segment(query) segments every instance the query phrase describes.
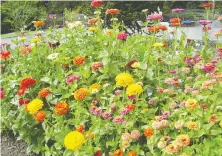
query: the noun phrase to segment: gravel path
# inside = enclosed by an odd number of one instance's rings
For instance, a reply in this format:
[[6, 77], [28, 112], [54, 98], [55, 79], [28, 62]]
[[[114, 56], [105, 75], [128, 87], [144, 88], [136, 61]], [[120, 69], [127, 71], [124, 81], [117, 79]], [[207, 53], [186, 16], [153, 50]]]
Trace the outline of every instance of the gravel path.
[[35, 154], [27, 154], [26, 152], [27, 144], [25, 142], [16, 140], [15, 138], [9, 135], [9, 136], [5, 134], [1, 134], [1, 150], [0, 155], [3, 156], [38, 156]]

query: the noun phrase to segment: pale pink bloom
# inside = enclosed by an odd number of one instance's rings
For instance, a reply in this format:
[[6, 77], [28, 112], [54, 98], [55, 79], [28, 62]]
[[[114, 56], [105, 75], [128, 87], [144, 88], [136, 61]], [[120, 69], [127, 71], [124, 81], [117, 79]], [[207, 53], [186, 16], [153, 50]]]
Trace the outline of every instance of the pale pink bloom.
[[122, 134], [121, 139], [124, 141], [129, 141], [131, 139], [131, 135], [127, 132], [126, 132]]
[[137, 130], [133, 130], [131, 133], [131, 138], [135, 139], [139, 139], [139, 138], [141, 135], [139, 131]]
[[175, 128], [179, 130], [183, 128], [184, 126], [184, 122], [182, 121], [177, 121], [174, 126], [175, 126]]
[[113, 120], [114, 123], [118, 123], [118, 124], [122, 122], [123, 120], [122, 116], [116, 116]]
[[150, 20], [163, 20], [163, 16], [160, 14], [156, 13], [152, 13], [150, 16], [149, 14], [147, 19]]

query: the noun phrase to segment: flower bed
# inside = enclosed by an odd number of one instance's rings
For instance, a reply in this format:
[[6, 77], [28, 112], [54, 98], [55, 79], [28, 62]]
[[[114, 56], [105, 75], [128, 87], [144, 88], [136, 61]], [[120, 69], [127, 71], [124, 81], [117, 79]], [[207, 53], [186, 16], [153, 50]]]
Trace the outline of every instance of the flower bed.
[[[44, 155], [77, 155], [81, 156], [90, 155], [100, 156], [105, 155], [121, 156], [152, 155], [216, 155], [221, 154], [221, 127], [222, 75], [221, 67], [222, 51], [217, 42], [215, 47], [208, 46], [208, 31], [204, 29], [204, 44], [199, 50], [195, 49], [195, 43], [187, 41], [183, 35], [179, 39], [175, 37], [170, 44], [165, 36], [157, 37], [156, 33], [167, 30], [167, 27], [159, 25], [162, 18], [161, 14], [155, 13], [146, 17], [155, 23], [150, 36], [139, 35], [131, 36], [118, 30], [122, 27], [114, 16], [122, 12], [117, 9], [110, 9], [105, 12], [112, 22], [111, 29], [103, 30], [99, 11], [102, 1], [95, 0], [90, 4], [97, 9], [95, 13], [96, 18], [89, 21], [91, 27], [87, 28], [79, 22], [69, 23], [61, 30], [51, 29], [45, 34], [37, 32], [36, 37], [31, 40], [30, 45], [24, 45], [25, 37], [21, 38], [15, 42], [17, 46], [14, 50], [4, 49], [1, 53], [2, 87], [1, 91], [2, 109], [2, 130], [11, 130], [30, 145], [29, 150], [37, 153], [41, 152]], [[175, 18], [174, 24], [179, 30], [181, 21]], [[41, 22], [35, 23], [37, 29], [45, 23]]]

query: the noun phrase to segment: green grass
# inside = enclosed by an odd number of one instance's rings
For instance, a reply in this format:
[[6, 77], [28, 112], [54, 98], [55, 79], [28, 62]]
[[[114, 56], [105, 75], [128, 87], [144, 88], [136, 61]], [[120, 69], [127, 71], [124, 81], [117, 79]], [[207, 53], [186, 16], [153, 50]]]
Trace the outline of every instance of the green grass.
[[[19, 32], [11, 32], [13, 33], [1, 34], [1, 38], [4, 39], [5, 38], [14, 37], [21, 36], [21, 33]], [[29, 36], [30, 35], [32, 35], [36, 32], [34, 31], [30, 31], [25, 34]]]

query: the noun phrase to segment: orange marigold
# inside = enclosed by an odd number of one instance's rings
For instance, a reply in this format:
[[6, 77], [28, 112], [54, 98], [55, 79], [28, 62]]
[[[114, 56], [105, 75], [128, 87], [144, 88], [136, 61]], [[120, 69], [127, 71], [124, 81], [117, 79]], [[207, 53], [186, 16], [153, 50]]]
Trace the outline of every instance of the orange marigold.
[[45, 24], [44, 21], [34, 21], [36, 22], [32, 22], [34, 23], [34, 27], [36, 27], [36, 28], [44, 25]]
[[182, 21], [181, 20], [180, 18], [173, 18], [170, 20], [170, 24], [173, 26], [180, 26]]
[[119, 10], [117, 9], [107, 9], [106, 12], [106, 14], [115, 15], [119, 14]]
[[88, 19], [88, 24], [91, 24], [92, 25], [100, 21], [100, 18], [94, 18], [89, 20]]
[[69, 109], [69, 107], [67, 103], [62, 101], [63, 102], [59, 102], [55, 105], [54, 110], [57, 115], [63, 115], [67, 113]]
[[34, 115], [34, 119], [38, 122], [43, 122], [46, 116], [46, 115], [45, 111], [41, 110], [39, 111]]
[[74, 98], [78, 101], [82, 101], [87, 97], [89, 93], [87, 89], [85, 88], [81, 88], [77, 90], [74, 92]]
[[133, 151], [131, 151], [126, 155], [129, 156], [137, 156], [137, 153]]
[[81, 132], [84, 130], [84, 126], [82, 125], [80, 125], [76, 127], [76, 131]]
[[42, 89], [42, 90], [38, 92], [39, 97], [43, 98], [47, 97], [50, 93], [50, 90], [47, 88], [46, 88]]
[[115, 149], [114, 156], [123, 156], [123, 153], [121, 149], [117, 149], [116, 151]]
[[154, 132], [152, 128], [146, 128], [144, 131], [144, 135], [147, 137], [151, 136], [155, 133]]
[[84, 63], [85, 61], [85, 57], [81, 56], [76, 56], [78, 57], [74, 57], [73, 62], [75, 65], [80, 65]]

